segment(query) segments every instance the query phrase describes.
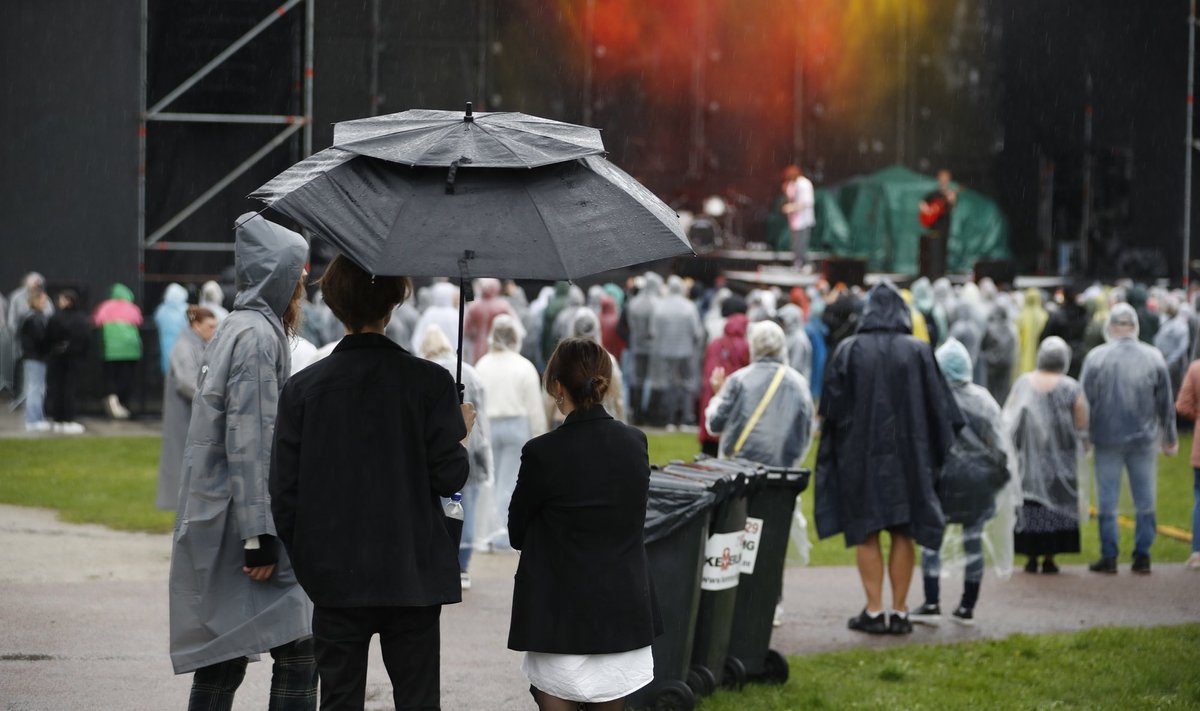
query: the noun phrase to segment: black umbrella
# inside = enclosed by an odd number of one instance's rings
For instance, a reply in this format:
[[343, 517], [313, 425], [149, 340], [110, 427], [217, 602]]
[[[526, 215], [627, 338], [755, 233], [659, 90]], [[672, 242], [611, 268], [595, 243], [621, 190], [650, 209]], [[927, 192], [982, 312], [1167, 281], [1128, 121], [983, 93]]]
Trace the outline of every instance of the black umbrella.
[[493, 168], [530, 168], [605, 153], [599, 131], [593, 128], [560, 122], [516, 112], [473, 112], [469, 101], [464, 112], [416, 109], [387, 115], [335, 123], [333, 146], [358, 154], [413, 166], [435, 166], [448, 167], [454, 163]]
[[467, 286], [471, 277], [564, 280], [693, 252], [674, 212], [629, 175], [598, 155], [522, 170], [452, 166], [448, 168], [412, 167], [332, 147], [301, 161], [250, 195], [330, 241], [338, 250], [375, 275], [459, 276], [461, 292], [459, 318], [459, 378], [461, 382], [461, 345]]

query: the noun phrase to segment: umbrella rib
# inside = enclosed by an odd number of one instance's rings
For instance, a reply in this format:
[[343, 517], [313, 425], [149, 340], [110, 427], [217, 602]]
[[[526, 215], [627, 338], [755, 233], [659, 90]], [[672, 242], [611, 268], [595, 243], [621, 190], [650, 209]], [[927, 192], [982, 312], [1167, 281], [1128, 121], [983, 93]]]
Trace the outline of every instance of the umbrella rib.
[[[562, 250], [556, 240], [552, 230], [546, 229], [545, 231], [552, 244], [566, 280], [571, 281], [573, 277], [564, 260]], [[545, 217], [540, 206], [529, 189], [528, 184], [524, 184], [522, 188], [526, 193], [530, 202], [537, 213], [543, 226], [547, 225]]]

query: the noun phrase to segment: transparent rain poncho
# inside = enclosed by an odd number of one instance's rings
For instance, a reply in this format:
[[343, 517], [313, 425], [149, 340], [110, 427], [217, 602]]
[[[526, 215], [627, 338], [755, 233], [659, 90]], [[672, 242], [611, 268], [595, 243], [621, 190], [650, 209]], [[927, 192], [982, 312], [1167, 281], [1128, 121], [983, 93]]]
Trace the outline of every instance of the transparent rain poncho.
[[[1083, 469], [1085, 436], [1087, 424], [1087, 405], [1078, 382], [1063, 374], [1070, 365], [1070, 348], [1060, 337], [1050, 337], [1039, 348], [1035, 372], [1022, 375], [1013, 386], [1003, 410], [1004, 433], [1014, 447], [1023, 500], [1038, 504], [1076, 522], [1086, 520], [1088, 500], [1087, 477], [1079, 475]], [[1022, 521], [1018, 520], [1016, 529], [1021, 531]]]
[[[1128, 303], [1115, 304], [1110, 312], [1105, 330], [1106, 344], [1095, 349], [1088, 354], [1081, 373], [1080, 382], [1092, 412], [1090, 433], [1092, 442], [1096, 447], [1151, 446], [1157, 443], [1174, 444], [1177, 438], [1173, 395], [1166, 362], [1158, 350], [1138, 340], [1138, 316]], [[1122, 323], [1132, 327], [1128, 335], [1118, 335]]]
[[[1013, 562], [1013, 534], [1022, 497], [1016, 456], [1010, 439], [1005, 436], [1000, 406], [985, 388], [970, 382], [973, 367], [965, 347], [952, 338], [936, 351], [937, 360], [966, 423], [959, 433], [942, 469], [937, 489], [948, 522], [940, 551], [941, 577], [949, 577], [974, 568], [981, 570], [987, 567], [997, 578], [1005, 579], [1011, 574]], [[970, 537], [980, 535], [982, 546], [971, 545]], [[976, 533], [982, 523], [981, 535]]]

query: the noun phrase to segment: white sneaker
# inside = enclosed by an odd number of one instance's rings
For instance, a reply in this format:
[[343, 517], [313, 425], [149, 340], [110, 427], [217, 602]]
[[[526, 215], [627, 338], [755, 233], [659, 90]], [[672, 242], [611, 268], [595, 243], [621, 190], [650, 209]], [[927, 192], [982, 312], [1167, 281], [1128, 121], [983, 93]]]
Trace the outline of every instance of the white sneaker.
[[61, 433], [71, 435], [82, 434], [86, 431], [84, 426], [77, 422], [68, 422], [64, 423], [61, 423]]
[[463, 591], [467, 591], [471, 589], [471, 579], [469, 573], [463, 571], [460, 575], [461, 588]]
[[783, 623], [784, 610], [781, 604], [777, 604], [775, 610], [772, 623], [772, 627], [781, 627]]
[[1193, 552], [1186, 562], [1185, 567], [1189, 570], [1200, 570], [1200, 552]]
[[40, 433], [52, 431], [52, 426], [50, 422], [43, 420], [35, 422], [25, 423], [25, 430], [28, 432], [36, 432]]

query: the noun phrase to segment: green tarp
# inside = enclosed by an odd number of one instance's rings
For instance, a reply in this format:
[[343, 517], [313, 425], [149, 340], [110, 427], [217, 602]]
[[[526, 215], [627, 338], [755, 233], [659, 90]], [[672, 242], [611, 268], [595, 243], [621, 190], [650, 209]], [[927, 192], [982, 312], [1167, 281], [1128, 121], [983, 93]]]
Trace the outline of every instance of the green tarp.
[[[936, 178], [919, 174], [901, 166], [893, 166], [872, 174], [852, 179], [838, 185], [817, 190], [815, 194], [817, 223], [810, 246], [811, 250], [838, 256], [865, 257], [870, 271], [909, 274], [917, 274], [919, 237], [925, 231], [918, 220], [918, 202], [937, 187]], [[1007, 222], [995, 202], [977, 192], [965, 189], [959, 191], [957, 203], [953, 212], [947, 257], [947, 269], [952, 272], [968, 272], [979, 259], [1010, 259]]]

